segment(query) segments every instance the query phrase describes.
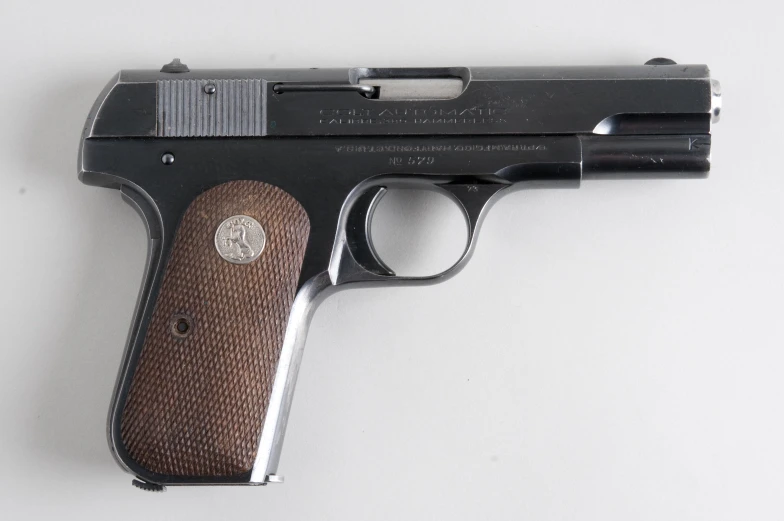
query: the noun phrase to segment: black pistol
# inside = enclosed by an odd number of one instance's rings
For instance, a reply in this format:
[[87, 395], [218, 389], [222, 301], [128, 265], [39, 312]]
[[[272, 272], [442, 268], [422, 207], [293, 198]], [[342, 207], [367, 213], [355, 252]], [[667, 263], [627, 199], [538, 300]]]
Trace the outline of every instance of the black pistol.
[[[705, 65], [680, 65], [662, 58], [637, 66], [563, 67], [493, 67], [192, 70], [176, 59], [159, 70], [124, 70], [111, 79], [94, 104], [84, 128], [78, 159], [79, 179], [86, 184], [119, 189], [124, 200], [136, 208], [146, 224], [149, 240], [146, 270], [113, 397], [108, 424], [109, 445], [120, 465], [136, 477], [134, 484], [146, 490], [161, 490], [167, 485], [260, 485], [281, 481], [277, 469], [287, 420], [311, 314], [322, 297], [338, 289], [377, 284], [430, 284], [445, 280], [463, 268], [472, 253], [480, 222], [493, 201], [516, 188], [578, 187], [583, 180], [618, 178], [704, 178], [710, 169], [711, 123], [719, 120], [720, 88]], [[447, 195], [461, 207], [469, 230], [464, 252], [455, 266], [429, 277], [398, 277], [376, 254], [369, 232], [374, 209], [389, 187], [432, 189]]]

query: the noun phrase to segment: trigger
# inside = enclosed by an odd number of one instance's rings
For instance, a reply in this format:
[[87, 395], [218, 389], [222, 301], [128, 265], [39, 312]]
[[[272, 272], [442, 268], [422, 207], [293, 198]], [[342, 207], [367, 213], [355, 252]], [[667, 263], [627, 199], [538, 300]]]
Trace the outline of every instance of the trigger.
[[346, 224], [346, 237], [347, 245], [355, 261], [366, 270], [377, 275], [386, 276], [395, 276], [394, 271], [383, 262], [377, 253], [372, 243], [371, 226], [372, 218], [378, 204], [387, 191], [386, 187], [378, 186], [370, 189], [361, 195], [354, 204], [348, 216]]

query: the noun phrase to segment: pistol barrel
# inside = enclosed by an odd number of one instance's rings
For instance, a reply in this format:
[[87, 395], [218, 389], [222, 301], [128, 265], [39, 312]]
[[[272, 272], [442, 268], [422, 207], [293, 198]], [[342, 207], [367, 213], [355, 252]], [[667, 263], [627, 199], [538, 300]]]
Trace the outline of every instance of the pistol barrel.
[[710, 167], [711, 138], [709, 134], [695, 134], [689, 135], [601, 136], [581, 136], [583, 165], [583, 179], [696, 178], [707, 177]]

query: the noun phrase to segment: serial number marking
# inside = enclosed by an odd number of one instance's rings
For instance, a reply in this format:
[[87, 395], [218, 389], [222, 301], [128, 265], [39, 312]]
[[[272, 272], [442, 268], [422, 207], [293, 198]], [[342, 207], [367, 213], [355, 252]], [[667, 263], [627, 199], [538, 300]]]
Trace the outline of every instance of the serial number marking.
[[431, 165], [435, 163], [435, 157], [431, 156], [413, 156], [403, 157], [395, 156], [389, 158], [389, 165], [394, 166], [410, 165], [412, 166]]

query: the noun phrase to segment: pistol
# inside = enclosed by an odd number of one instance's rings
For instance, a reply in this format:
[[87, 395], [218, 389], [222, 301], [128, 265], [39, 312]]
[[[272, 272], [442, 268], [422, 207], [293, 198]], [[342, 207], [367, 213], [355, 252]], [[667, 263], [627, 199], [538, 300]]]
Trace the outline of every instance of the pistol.
[[[145, 221], [149, 241], [146, 269], [110, 407], [107, 430], [111, 451], [139, 488], [156, 491], [168, 485], [263, 485], [280, 481], [278, 463], [310, 318], [321, 298], [339, 289], [380, 284], [433, 284], [455, 275], [470, 259], [482, 219], [495, 199], [518, 188], [574, 188], [593, 179], [704, 178], [710, 169], [711, 124], [719, 119], [721, 91], [706, 65], [683, 65], [658, 57], [639, 66], [380, 68], [192, 70], [176, 59], [159, 70], [123, 70], [112, 78], [93, 105], [80, 140], [78, 175], [84, 184], [118, 189]], [[376, 205], [389, 188], [431, 189], [445, 194], [460, 206], [469, 232], [462, 256], [450, 269], [428, 277], [399, 277], [380, 259], [371, 241], [370, 226]]]

